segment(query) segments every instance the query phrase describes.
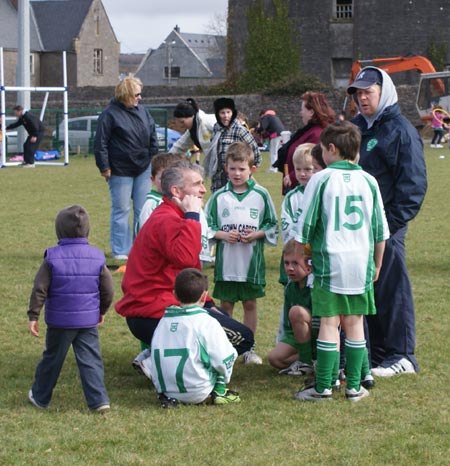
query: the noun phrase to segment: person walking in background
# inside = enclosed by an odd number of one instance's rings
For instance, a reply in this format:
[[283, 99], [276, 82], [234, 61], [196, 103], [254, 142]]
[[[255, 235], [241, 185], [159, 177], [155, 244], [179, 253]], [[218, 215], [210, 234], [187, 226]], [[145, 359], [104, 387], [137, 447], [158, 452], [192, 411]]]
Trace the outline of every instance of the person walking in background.
[[308, 91], [301, 96], [301, 119], [304, 126], [295, 132], [287, 143], [282, 145], [278, 152], [278, 159], [276, 163], [277, 170], [283, 173], [283, 195], [298, 185], [292, 160], [296, 148], [301, 144], [308, 142], [318, 144], [320, 134], [326, 126], [335, 121], [335, 112], [330, 106], [324, 94], [319, 92]]
[[417, 215], [423, 202], [427, 188], [427, 180], [422, 141], [417, 131], [400, 111], [396, 89], [389, 75], [381, 69], [374, 67], [367, 67], [361, 70], [347, 90], [353, 98], [360, 113], [353, 121], [361, 130], [362, 134], [359, 163], [363, 169], [375, 177], [379, 184], [391, 235], [386, 242], [383, 265], [379, 278], [375, 286], [375, 299], [377, 314], [367, 319], [369, 329], [372, 370], [372, 375], [388, 377], [396, 374], [413, 373], [418, 372], [418, 364], [414, 354], [415, 348], [415, 313], [411, 286], [406, 265], [405, 248], [405, 239], [408, 223]]
[[[132, 234], [136, 229], [141, 209], [150, 190], [150, 163], [152, 156], [158, 153], [158, 144], [155, 129], [155, 123], [152, 117], [140, 103], [142, 96], [142, 83], [139, 79], [132, 77], [126, 77], [116, 86], [115, 97], [99, 117], [95, 138], [94, 149], [96, 164], [109, 186], [111, 202], [110, 237], [112, 253], [115, 259], [126, 260], [132, 243]], [[134, 221], [132, 230], [129, 223], [131, 200], [133, 203]]]
[[432, 148], [443, 148], [443, 145], [441, 145], [441, 141], [444, 134], [444, 115], [442, 111], [441, 112], [442, 108], [437, 105], [433, 105], [431, 116], [431, 126], [433, 130], [433, 135], [430, 146]]
[[277, 161], [281, 138], [281, 132], [285, 130], [285, 128], [282, 122], [273, 110], [264, 110], [260, 112], [260, 118], [257, 130], [261, 135], [263, 139], [269, 138], [270, 144], [269, 142], [270, 160], [270, 167], [268, 172], [272, 173], [276, 173], [278, 172], [277, 168], [272, 166]]
[[23, 106], [18, 105], [13, 108], [14, 114], [17, 118], [17, 121], [7, 126], [6, 130], [14, 129], [23, 126], [27, 132], [28, 136], [23, 144], [24, 158], [22, 165], [25, 168], [35, 168], [35, 162], [34, 153], [38, 150], [40, 142], [41, 142], [44, 136], [44, 132], [45, 128], [38, 116], [33, 114], [29, 111], [24, 111]]

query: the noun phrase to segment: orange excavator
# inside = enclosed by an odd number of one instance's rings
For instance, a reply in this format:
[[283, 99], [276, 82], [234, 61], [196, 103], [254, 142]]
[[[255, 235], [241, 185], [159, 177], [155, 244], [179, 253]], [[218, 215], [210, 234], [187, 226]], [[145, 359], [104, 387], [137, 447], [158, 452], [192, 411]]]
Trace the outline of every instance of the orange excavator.
[[369, 60], [358, 60], [352, 63], [351, 75], [349, 83], [352, 83], [359, 71], [366, 66], [375, 66], [385, 71], [390, 74], [407, 71], [414, 70], [421, 73], [418, 91], [416, 99], [416, 107], [421, 119], [425, 121], [431, 119], [431, 109], [433, 104], [441, 106], [445, 110], [450, 113], [450, 71], [437, 72], [430, 60], [422, 56], [413, 56], [407, 57], [397, 56], [399, 57], [377, 58]]

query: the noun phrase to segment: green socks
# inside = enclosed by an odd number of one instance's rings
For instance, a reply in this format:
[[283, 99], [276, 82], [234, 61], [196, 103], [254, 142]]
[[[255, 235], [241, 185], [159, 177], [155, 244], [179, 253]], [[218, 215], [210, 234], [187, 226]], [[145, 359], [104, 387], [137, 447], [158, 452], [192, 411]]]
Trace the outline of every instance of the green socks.
[[217, 376], [215, 385], [213, 391], [220, 395], [224, 395], [226, 391], [226, 386], [224, 380], [224, 376], [218, 374]]
[[331, 385], [333, 376], [333, 372], [338, 355], [337, 348], [337, 343], [320, 340], [318, 338], [317, 343], [317, 356], [316, 379], [316, 391], [322, 394], [325, 389], [331, 389]]
[[346, 380], [347, 388], [351, 390], [353, 388], [359, 392], [363, 363], [367, 358], [366, 340], [356, 341], [346, 339], [345, 342], [346, 366]]
[[299, 360], [304, 363], [310, 365], [312, 365], [312, 346], [311, 341], [309, 341], [305, 343], [295, 343], [298, 354]]

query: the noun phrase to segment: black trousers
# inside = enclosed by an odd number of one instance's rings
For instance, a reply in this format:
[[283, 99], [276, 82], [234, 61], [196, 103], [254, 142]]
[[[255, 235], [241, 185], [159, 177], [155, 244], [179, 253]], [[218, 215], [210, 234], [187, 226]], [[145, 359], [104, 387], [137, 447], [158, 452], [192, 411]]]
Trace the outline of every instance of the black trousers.
[[24, 154], [24, 162], [27, 164], [34, 164], [35, 161], [34, 156], [35, 152], [38, 150], [40, 142], [41, 142], [44, 135], [43, 133], [39, 133], [37, 137], [36, 142], [32, 143], [30, 140], [32, 136], [28, 136], [23, 146]]
[[[224, 330], [229, 340], [239, 355], [251, 349], [254, 345], [254, 336], [252, 331], [246, 326], [227, 315], [224, 311], [217, 307], [207, 306], [211, 303], [208, 303], [204, 306], [208, 313], [218, 321]], [[126, 319], [130, 332], [138, 339], [151, 346], [151, 341], [155, 330], [158, 324], [160, 319], [134, 317], [130, 317]]]

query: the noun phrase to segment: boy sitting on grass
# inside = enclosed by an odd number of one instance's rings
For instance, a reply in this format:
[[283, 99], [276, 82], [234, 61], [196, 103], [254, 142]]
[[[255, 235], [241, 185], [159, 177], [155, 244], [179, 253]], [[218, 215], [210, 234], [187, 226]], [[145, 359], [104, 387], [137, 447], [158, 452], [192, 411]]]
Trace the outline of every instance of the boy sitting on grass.
[[227, 389], [226, 385], [230, 380], [234, 363], [238, 354], [229, 341], [223, 329], [216, 319], [210, 316], [203, 307], [207, 297], [208, 279], [202, 272], [193, 268], [186, 268], [176, 276], [174, 293], [181, 305], [167, 308], [154, 333], [152, 341], [152, 356], [151, 373], [153, 382], [163, 404], [173, 400], [184, 403], [196, 404], [211, 400], [212, 404], [223, 404], [240, 402], [238, 394]]
[[[252, 148], [244, 142], [234, 142], [227, 150], [225, 167], [229, 180], [224, 187], [214, 193], [205, 207], [211, 236], [217, 241], [217, 246], [214, 275], [215, 283], [213, 297], [221, 300], [221, 308], [232, 317], [235, 303], [242, 300], [244, 314], [244, 323], [255, 335], [257, 324], [257, 298], [264, 297], [266, 284], [265, 273], [264, 244], [276, 246], [278, 235], [278, 227], [275, 209], [269, 192], [251, 178], [256, 169]], [[262, 364], [262, 360], [253, 348], [242, 355], [246, 364]]]
[[296, 238], [300, 263], [306, 268], [305, 245], [311, 243], [314, 280], [312, 292], [313, 315], [321, 318], [317, 347], [316, 380], [314, 386], [304, 388], [294, 395], [295, 400], [318, 401], [332, 400], [332, 381], [338, 355], [338, 327], [342, 322], [346, 335], [345, 344], [347, 381], [346, 398], [351, 401], [359, 401], [370, 394], [361, 384], [361, 373], [366, 354], [363, 320], [364, 315], [376, 313], [373, 282], [377, 280], [380, 270], [384, 251], [385, 241], [390, 235], [378, 185], [375, 179], [356, 164], [362, 136], [358, 128], [349, 122], [332, 123], [321, 134], [320, 139], [326, 168], [312, 177], [305, 191], [303, 210], [298, 221]]
[[316, 338], [319, 326], [318, 319], [313, 318], [311, 314], [311, 289], [307, 284], [308, 276], [311, 272], [311, 268], [307, 263], [304, 267], [300, 262], [296, 249], [295, 241], [292, 237], [285, 245], [283, 249], [283, 257], [285, 270], [288, 280], [284, 291], [283, 318], [283, 335], [281, 339], [268, 355], [269, 364], [280, 370], [279, 374], [294, 375], [304, 375], [313, 373], [313, 357], [315, 342], [315, 338], [311, 338], [315, 331]]

